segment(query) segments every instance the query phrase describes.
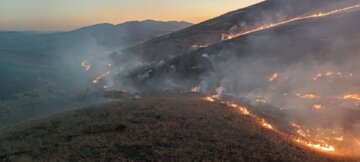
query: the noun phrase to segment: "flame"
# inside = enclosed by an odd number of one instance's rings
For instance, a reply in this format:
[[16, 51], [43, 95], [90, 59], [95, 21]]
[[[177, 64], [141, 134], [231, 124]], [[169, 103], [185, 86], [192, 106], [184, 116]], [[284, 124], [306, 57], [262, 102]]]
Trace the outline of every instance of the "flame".
[[309, 147], [310, 148], [311, 148], [322, 151], [333, 152], [335, 151], [335, 147], [327, 144], [326, 143], [322, 144], [310, 142], [311, 141], [303, 140], [298, 138], [294, 138], [293, 142], [294, 141], [298, 143]]
[[320, 78], [331, 77], [346, 78], [350, 78], [354, 75], [351, 73], [347, 73], [337, 72], [337, 73], [330, 71], [329, 71], [325, 73], [320, 73], [316, 75], [313, 79], [314, 80], [319, 80]]
[[110, 73], [109, 69], [107, 72], [106, 70], [106, 72], [102, 74], [97, 77], [95, 77], [97, 78], [93, 80], [92, 83], [95, 84], [99, 83], [99, 80], [109, 75]]
[[225, 104], [229, 107], [235, 108], [240, 111], [241, 114], [246, 115], [251, 115], [250, 111], [246, 108], [244, 107], [231, 102], [222, 102]]
[[85, 71], [86, 71], [90, 70], [91, 66], [91, 64], [87, 61], [89, 60], [84, 60], [86, 61], [81, 62], [81, 67], [83, 67]]
[[[310, 130], [303, 130], [301, 126], [294, 123], [292, 123], [292, 125], [296, 130], [298, 137], [296, 136], [292, 136], [292, 140], [295, 141], [295, 142], [315, 150], [330, 152], [334, 152], [336, 150], [335, 147], [330, 145], [323, 140], [317, 138], [321, 138], [320, 136], [325, 134], [324, 132], [320, 132], [321, 135], [317, 134], [314, 135]], [[316, 129], [319, 131], [321, 131], [321, 129]]]
[[343, 99], [349, 100], [360, 101], [360, 94], [348, 94], [344, 96], [341, 98]]
[[302, 99], [316, 99], [320, 98], [320, 97], [314, 94], [310, 93], [306, 94], [302, 94], [304, 95], [298, 94], [295, 95]]
[[320, 104], [314, 104], [313, 107], [315, 110], [319, 110], [323, 108], [324, 107]]
[[278, 73], [274, 73], [269, 77], [268, 81], [269, 79], [269, 82], [271, 82], [278, 78], [279, 76], [279, 74]]
[[271, 129], [272, 131], [273, 127], [273, 126], [266, 121], [265, 119], [261, 119], [260, 122], [260, 123], [262, 126], [263, 127], [269, 129]]
[[[274, 132], [278, 134], [286, 139], [290, 139], [290, 141], [294, 141], [296, 143], [307, 147], [315, 150], [327, 152], [333, 152], [336, 150], [334, 146], [330, 145], [324, 141], [313, 138], [312, 137], [309, 130], [305, 131], [301, 129], [301, 126], [294, 123], [290, 124], [298, 130], [296, 131], [298, 135], [299, 136], [289, 135], [280, 131], [276, 129], [268, 122], [264, 119], [257, 116], [251, 113], [246, 107], [238, 105], [232, 102], [228, 101], [221, 101], [220, 103], [224, 104], [225, 105], [230, 108], [234, 108], [238, 110], [239, 110], [240, 114], [245, 115], [250, 117], [260, 126]], [[214, 102], [217, 100], [209, 96], [202, 98], [206, 101], [210, 102]]]
[[207, 96], [203, 98], [205, 101], [211, 102], [215, 102], [215, 99], [209, 96]]
[[301, 20], [310, 19], [328, 16], [336, 14], [345, 12], [356, 9], [360, 8], [360, 4], [356, 4], [358, 5], [355, 5], [331, 11], [317, 13], [312, 15], [305, 16], [301, 16], [297, 17], [291, 19], [265, 25], [252, 29], [247, 31], [234, 34], [222, 34], [222, 41], [228, 40], [241, 36], [256, 32], [268, 29], [282, 25], [297, 21]]

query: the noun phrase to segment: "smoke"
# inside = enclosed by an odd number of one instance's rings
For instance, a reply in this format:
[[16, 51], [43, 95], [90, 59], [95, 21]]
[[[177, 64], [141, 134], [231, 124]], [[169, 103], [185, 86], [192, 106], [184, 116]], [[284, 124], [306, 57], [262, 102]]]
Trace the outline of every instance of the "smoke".
[[[215, 97], [234, 100], [250, 107], [259, 115], [269, 120], [278, 128], [304, 138], [310, 138], [318, 143], [334, 146], [339, 152], [355, 154], [359, 152], [360, 118], [359, 100], [360, 88], [360, 59], [359, 52], [360, 34], [358, 30], [360, 23], [356, 21], [360, 13], [356, 10], [351, 12], [324, 17], [292, 22], [270, 29], [243, 36], [198, 50], [181, 55], [169, 60], [145, 64], [141, 58], [125, 59], [120, 75], [122, 88], [130, 87], [137, 92], [189, 91], [194, 87], [200, 92], [208, 94], [216, 94]], [[276, 18], [290, 17], [283, 13]], [[238, 31], [235, 27], [229, 30], [233, 32]], [[267, 22], [278, 21], [270, 18]], [[240, 28], [247, 27], [244, 23]]]
[[[279, 113], [274, 115], [280, 118], [280, 114], [287, 114], [279, 121], [278, 126], [287, 123], [296, 123], [309, 130], [312, 137], [332, 144], [344, 152], [358, 153], [360, 149], [358, 141], [360, 133], [360, 117], [359, 100], [356, 96], [360, 94], [360, 65], [359, 46], [360, 40], [355, 38], [360, 34], [354, 27], [360, 25], [352, 23], [359, 16], [359, 12], [347, 15], [335, 17], [316, 23], [297, 24], [298, 27], [291, 29], [285, 27], [245, 37], [240, 42], [247, 42], [243, 44], [237, 44], [242, 47], [226, 48], [211, 56], [213, 68], [211, 77], [203, 78], [202, 83], [218, 83], [214, 86], [205, 88], [200, 83], [200, 89], [206, 93], [222, 90], [216, 94], [226, 97], [230, 96], [246, 103], [255, 108], [261, 108], [260, 112], [270, 108], [275, 113]], [[225, 43], [222, 45], [231, 47]], [[326, 27], [330, 25], [332, 29]]]

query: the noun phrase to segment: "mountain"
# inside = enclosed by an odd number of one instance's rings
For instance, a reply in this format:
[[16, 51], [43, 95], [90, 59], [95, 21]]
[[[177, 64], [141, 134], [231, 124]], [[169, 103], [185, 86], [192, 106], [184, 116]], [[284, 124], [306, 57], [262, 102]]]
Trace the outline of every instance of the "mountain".
[[[340, 10], [330, 10], [318, 16], [307, 17], [298, 19], [245, 34], [204, 47], [177, 54], [165, 59], [161, 54], [149, 63], [138, 66], [115, 79], [120, 90], [141, 92], [151, 94], [158, 92], [182, 92], [194, 89], [206, 94], [214, 94], [247, 105], [267, 119], [272, 120], [274, 125], [279, 128], [286, 123], [299, 123], [301, 127], [312, 133], [302, 136], [309, 136], [325, 143], [329, 143], [340, 152], [346, 152], [358, 156], [360, 145], [358, 141], [360, 121], [358, 117], [360, 115], [359, 104], [360, 57], [359, 52], [360, 35], [359, 28], [360, 2], [351, 9], [343, 10], [344, 6], [336, 7]], [[151, 55], [151, 50], [143, 52]], [[341, 136], [340, 140], [335, 139]]]
[[[360, 50], [357, 45], [360, 41], [357, 39], [360, 34], [358, 30], [360, 23], [354, 22], [360, 15], [358, 10], [350, 13], [346, 13], [328, 17], [314, 19], [295, 22], [280, 26], [275, 28], [257, 32], [212, 45], [208, 47], [187, 52], [161, 63], [152, 64], [138, 68], [129, 76], [134, 79], [128, 82], [140, 90], [149, 91], [180, 90], [189, 89], [195, 85], [199, 85], [201, 80], [205, 77], [211, 75], [210, 73], [223, 62], [233, 59], [239, 61], [232, 64], [244, 63], [243, 60], [252, 59], [265, 60], [269, 68], [264, 71], [263, 75], [286, 68], [298, 62], [309, 61], [316, 61], [322, 64], [328, 61], [340, 62], [352, 58], [355, 60], [354, 51]], [[219, 83], [211, 83], [212, 88], [216, 88]], [[234, 66], [229, 63], [228, 66]], [[141, 77], [147, 74], [146, 77]]]
[[[166, 22], [148, 20], [144, 21], [134, 21], [116, 25], [106, 24], [100, 24], [87, 27], [68, 32], [47, 33], [31, 32], [18, 32], [6, 31], [0, 32], [0, 62], [5, 62], [0, 65], [2, 73], [0, 77], [1, 87], [0, 98], [11, 97], [14, 93], [23, 91], [27, 87], [34, 87], [34, 85], [44, 84], [38, 82], [39, 78], [48, 78], [45, 76], [50, 76], [57, 75], [61, 69], [72, 71], [80, 71], [79, 62], [88, 57], [97, 57], [115, 49], [119, 49], [134, 45], [153, 38], [190, 26], [192, 24], [185, 22]], [[13, 88], [14, 78], [18, 84], [19, 89]], [[19, 83], [25, 81], [26, 79], [26, 83]], [[53, 73], [57, 70], [57, 74]]]
[[268, 0], [249, 7], [230, 12], [226, 14], [206, 21], [187, 28], [146, 42], [120, 51], [118, 53], [114, 53], [114, 62], [119, 64], [126, 63], [128, 59], [137, 58], [141, 58], [144, 63], [168, 59], [186, 52], [194, 50], [200, 47], [218, 43], [229, 35], [235, 33], [248, 30], [255, 27], [279, 21], [293, 18], [298, 16], [330, 9], [335, 7], [348, 6], [346, 5], [357, 3], [359, 0], [347, 0], [343, 1], [331, 0], [318, 0], [314, 1], [310, 0], [304, 0], [300, 1], [296, 0]]
[[[74, 109], [83, 106], [98, 102], [103, 100], [92, 93], [94, 91], [103, 91], [102, 87], [93, 86], [91, 82], [103, 69], [97, 65], [103, 63], [108, 64], [107, 59], [104, 59], [107, 53], [116, 49], [120, 49], [187, 27], [192, 24], [185, 22], [166, 22], [148, 20], [144, 21], [134, 21], [116, 25], [106, 24], [99, 24], [67, 32], [42, 33], [40, 32], [20, 32], [4, 31], [0, 32], [0, 120], [0, 125], [15, 123], [22, 120], [44, 116], [69, 109]], [[79, 64], [86, 59], [93, 64], [92, 69], [86, 72]]]
[[191, 23], [170, 21], [171, 22], [165, 22], [150, 20], [143, 21], [138, 21], [126, 22], [118, 25], [106, 24], [99, 24], [78, 29], [73, 31], [65, 32], [45, 33], [45, 34], [30, 32], [0, 32], [0, 49], [14, 50], [30, 52], [45, 53], [54, 53], [54, 50], [77, 48], [81, 48], [91, 43], [110, 50], [120, 49], [132, 46], [147, 40], [191, 26]]
[[223, 161], [336, 161], [347, 160], [347, 157], [338, 157], [330, 155], [316, 153], [292, 143], [273, 132], [258, 126], [251, 118], [240, 115], [236, 109], [231, 109], [221, 104], [205, 102], [202, 95], [196, 94], [164, 94], [157, 96], [150, 96], [139, 99], [110, 103], [56, 115], [48, 118], [19, 124], [0, 129], [0, 160], [5, 161], [96, 161], [100, 160], [111, 161], [151, 161], [155, 160], [168, 161], [208, 160]]

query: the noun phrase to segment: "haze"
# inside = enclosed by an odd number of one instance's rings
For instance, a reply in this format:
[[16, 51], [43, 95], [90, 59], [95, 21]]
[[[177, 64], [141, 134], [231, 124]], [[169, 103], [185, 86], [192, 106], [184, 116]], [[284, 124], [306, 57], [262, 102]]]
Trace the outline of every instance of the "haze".
[[63, 0], [59, 1], [39, 0], [1, 0], [0, 5], [0, 30], [23, 30], [52, 31], [71, 30], [76, 28], [99, 23], [109, 23], [116, 24], [127, 21], [151, 19], [165, 21], [186, 21], [194, 23], [198, 23], [225, 13], [260, 2], [262, 0], [180, 0], [134, 0], [130, 1], [126, 0], [93, 0], [90, 4], [88, 0]]

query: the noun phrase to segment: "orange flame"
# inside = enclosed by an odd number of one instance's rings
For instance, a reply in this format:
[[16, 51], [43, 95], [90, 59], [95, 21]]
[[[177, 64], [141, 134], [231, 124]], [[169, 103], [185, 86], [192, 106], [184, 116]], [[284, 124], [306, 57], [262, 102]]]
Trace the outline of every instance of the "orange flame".
[[107, 71], [99, 76], [91, 82], [93, 83], [94, 84], [100, 83], [99, 82], [99, 80], [109, 75], [110, 73], [109, 69], [108, 71]]
[[360, 94], [349, 94], [342, 97], [344, 99], [351, 100], [360, 101]]
[[207, 96], [203, 98], [205, 101], [211, 102], [215, 102], [215, 99], [209, 96]]
[[302, 94], [304, 95], [298, 94], [295, 95], [302, 99], [316, 99], [320, 98], [320, 97], [312, 93], [308, 93], [306, 94]]
[[347, 75], [347, 73], [337, 72], [337, 73], [330, 71], [327, 72], [323, 74], [321, 73], [316, 75], [313, 79], [314, 80], [319, 80], [320, 78], [331, 77], [347, 78], [351, 78], [353, 75], [352, 73], [348, 73]]
[[269, 77], [268, 81], [269, 79], [269, 82], [271, 82], [278, 78], [279, 76], [279, 74], [278, 73], [274, 73]]
[[314, 104], [313, 107], [315, 110], [319, 110], [322, 109], [323, 106], [320, 104]]
[[222, 37], [222, 41], [223, 41], [235, 38], [241, 36], [260, 31], [268, 29], [282, 25], [290, 23], [296, 21], [308, 19], [323, 17], [332, 15], [345, 12], [356, 9], [360, 8], [360, 4], [356, 4], [358, 5], [355, 5], [347, 7], [340, 9], [335, 10], [326, 12], [322, 12], [311, 15], [305, 16], [295, 17], [295, 18], [279, 22], [261, 26], [254, 29], [239, 33], [235, 34], [223, 34]]
[[[298, 133], [299, 137], [291, 135], [288, 135], [276, 129], [269, 123], [264, 119], [257, 116], [253, 114], [246, 108], [229, 101], [221, 101], [222, 104], [224, 104], [230, 108], [236, 108], [243, 115], [249, 116], [250, 117], [255, 120], [258, 125], [262, 127], [270, 130], [280, 135], [285, 138], [295, 142], [299, 144], [315, 150], [329, 152], [333, 152], [335, 151], [335, 147], [328, 144], [325, 141], [321, 140], [311, 139], [311, 135], [309, 134], [309, 130], [305, 131], [302, 130], [300, 126], [294, 123], [291, 124], [293, 127], [298, 129], [297, 133]], [[204, 100], [210, 102], [215, 102], [216, 100], [210, 96], [206, 96], [205, 98], [204, 96]]]

